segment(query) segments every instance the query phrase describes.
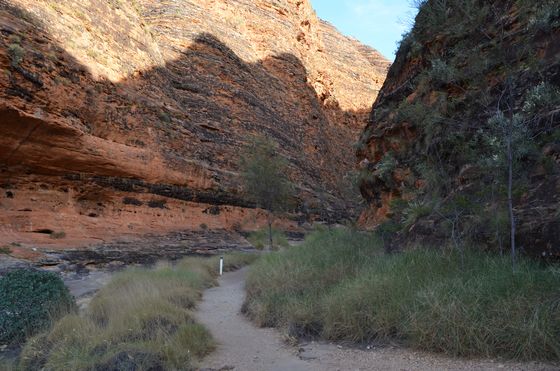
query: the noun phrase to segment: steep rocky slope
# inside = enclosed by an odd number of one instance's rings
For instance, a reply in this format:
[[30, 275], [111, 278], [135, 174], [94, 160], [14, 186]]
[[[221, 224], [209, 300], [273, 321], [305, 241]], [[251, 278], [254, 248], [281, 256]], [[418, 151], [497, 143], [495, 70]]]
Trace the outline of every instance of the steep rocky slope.
[[560, 250], [560, 128], [560, 9], [557, 1], [496, 0], [485, 2], [473, 0], [429, 1], [422, 5], [413, 29], [402, 41], [398, 54], [371, 114], [368, 126], [363, 132], [357, 154], [362, 168], [361, 191], [370, 206], [361, 218], [363, 224], [380, 227], [388, 235], [406, 241], [450, 239], [459, 244], [471, 242], [504, 249], [508, 247], [509, 219], [507, 209], [508, 167], [508, 140], [512, 145], [514, 215], [518, 222], [517, 236], [522, 251], [541, 256], [559, 256]]
[[290, 177], [297, 186], [301, 219], [321, 217], [336, 220], [352, 214], [355, 203], [345, 176], [355, 163], [351, 146], [365, 124], [370, 107], [384, 79], [389, 63], [376, 51], [340, 34], [331, 26], [319, 20], [307, 0], [227, 1], [205, 0], [128, 1], [116, 0], [32, 0], [8, 0], [0, 2], [0, 184], [3, 189], [0, 195], [0, 245], [9, 243], [76, 246], [124, 235], [204, 227], [229, 229], [259, 224], [260, 214], [240, 192], [237, 163], [238, 150], [256, 133], [274, 138], [290, 165]]

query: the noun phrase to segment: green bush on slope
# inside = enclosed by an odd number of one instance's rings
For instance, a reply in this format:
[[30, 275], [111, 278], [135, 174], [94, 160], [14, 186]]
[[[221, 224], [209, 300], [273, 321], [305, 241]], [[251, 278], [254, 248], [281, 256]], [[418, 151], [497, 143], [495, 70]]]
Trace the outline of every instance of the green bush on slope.
[[[436, 211], [424, 217], [424, 227], [403, 229], [394, 234], [402, 239], [414, 240], [419, 237], [457, 240], [498, 250], [503, 249], [503, 241], [508, 240], [509, 228], [491, 227], [489, 220], [499, 220], [503, 211], [509, 209], [509, 199], [519, 215], [517, 230], [531, 231], [534, 220], [528, 220], [524, 214], [532, 207], [546, 209], [550, 202], [540, 190], [542, 179], [536, 175], [544, 169], [548, 183], [559, 176], [560, 170], [548, 149], [558, 145], [560, 92], [560, 82], [549, 72], [557, 69], [558, 59], [554, 53], [541, 53], [555, 45], [560, 22], [560, 10], [557, 0], [476, 1], [472, 0], [423, 0], [414, 2], [420, 8], [412, 29], [403, 37], [395, 62], [390, 69], [384, 89], [372, 112], [373, 121], [362, 133], [359, 157], [366, 156], [370, 162], [369, 168], [362, 169], [361, 185], [370, 200], [382, 199], [385, 193], [398, 194], [408, 201], [439, 200]], [[373, 167], [382, 163], [388, 152], [398, 165], [387, 174], [377, 174]], [[536, 256], [547, 251], [546, 241], [536, 241], [529, 252]], [[553, 213], [540, 213], [538, 225], [554, 223]], [[388, 216], [397, 223], [409, 217], [392, 208]], [[527, 246], [526, 233], [520, 235], [519, 242]], [[513, 195], [508, 198], [508, 189], [511, 185]]]
[[375, 340], [396, 340], [413, 347], [460, 356], [501, 356], [514, 359], [560, 360], [560, 272], [553, 268], [543, 268], [530, 261], [521, 262], [516, 272], [512, 274], [510, 261], [506, 258], [470, 251], [466, 253], [464, 269], [461, 269], [460, 257], [453, 253], [421, 249], [393, 255], [383, 255], [380, 245], [374, 238], [348, 231], [337, 230], [315, 233], [302, 246], [264, 257], [252, 267], [247, 285], [248, 297], [244, 308], [259, 325], [283, 327], [296, 336], [315, 335], [334, 340], [370, 341]]

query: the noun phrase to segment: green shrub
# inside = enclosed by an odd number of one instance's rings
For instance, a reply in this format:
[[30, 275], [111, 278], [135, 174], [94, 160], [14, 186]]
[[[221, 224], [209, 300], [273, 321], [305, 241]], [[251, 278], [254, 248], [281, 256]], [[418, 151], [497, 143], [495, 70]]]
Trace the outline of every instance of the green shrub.
[[265, 256], [252, 267], [248, 279], [245, 309], [258, 324], [281, 327], [295, 335], [316, 335], [333, 340], [370, 341], [399, 341], [412, 347], [459, 356], [499, 356], [513, 359], [560, 360], [560, 307], [559, 270], [553, 267], [547, 268], [523, 259], [513, 274], [509, 259], [465, 249], [464, 265], [458, 253], [445, 250], [419, 249], [391, 255], [383, 255], [379, 241], [366, 235], [337, 230], [315, 233], [301, 246], [282, 252]]
[[402, 211], [402, 216], [401, 223], [404, 228], [409, 228], [413, 226], [417, 221], [423, 217], [428, 216], [434, 211], [434, 205], [430, 204], [430, 203], [418, 200], [407, 203], [406, 207]]
[[543, 82], [529, 90], [526, 94], [523, 109], [523, 113], [530, 115], [541, 113], [544, 111], [555, 109], [560, 105], [560, 89], [557, 88], [549, 83]]
[[15, 43], [8, 45], [8, 54], [10, 58], [10, 62], [12, 67], [18, 67], [23, 60], [25, 52], [25, 51], [19, 44]]
[[540, 1], [537, 5], [537, 9], [534, 15], [530, 18], [529, 23], [530, 26], [540, 31], [547, 33], [552, 32], [556, 28], [560, 27], [560, 8], [558, 8], [558, 4], [553, 0]]
[[413, 124], [421, 123], [428, 113], [428, 111], [431, 109], [425, 105], [421, 102], [417, 102], [411, 103], [404, 99], [398, 106], [395, 110], [396, 115], [395, 119], [399, 122], [405, 122]]
[[159, 113], [158, 111], [158, 118], [164, 123], [170, 123], [172, 122], [172, 118], [170, 114], [168, 112], [164, 111], [160, 111]]
[[8, 246], [3, 246], [1, 247], [0, 248], [0, 255], [10, 255], [12, 252], [11, 248]]
[[10, 272], [0, 279], [0, 344], [22, 343], [28, 336], [41, 331], [48, 327], [52, 321], [75, 309], [74, 301], [68, 290], [60, 278], [53, 273], [24, 269]]
[[[269, 235], [268, 228], [264, 228], [257, 231], [253, 232], [249, 235], [248, 240], [256, 249], [261, 250], [269, 245]], [[282, 247], [289, 247], [289, 243], [286, 236], [282, 231], [273, 228], [272, 233], [273, 244], [275, 248]]]
[[367, 168], [363, 168], [365, 169], [360, 169], [357, 173], [356, 181], [356, 186], [358, 187], [363, 183], [374, 183], [376, 180], [376, 174], [372, 171]]
[[393, 173], [397, 167], [398, 162], [392, 152], [387, 152], [377, 164], [374, 173], [375, 176], [383, 180], [387, 184], [393, 184]]
[[436, 59], [431, 62], [432, 67], [428, 74], [432, 84], [436, 88], [441, 88], [446, 86], [457, 81], [458, 77], [458, 73], [456, 69], [444, 61], [440, 59]]
[[398, 49], [406, 52], [405, 56], [410, 59], [417, 57], [420, 55], [423, 48], [423, 45], [416, 40], [414, 33], [410, 32], [406, 32], [401, 35], [401, 40], [399, 41], [399, 45]]
[[[371, 137], [371, 133], [372, 131], [371, 127], [367, 127], [361, 134], [357, 142], [353, 144], [353, 146], [354, 150], [359, 151], [363, 150], [366, 148], [367, 144]], [[374, 115], [378, 115], [377, 110], [376, 112], [375, 110]]]

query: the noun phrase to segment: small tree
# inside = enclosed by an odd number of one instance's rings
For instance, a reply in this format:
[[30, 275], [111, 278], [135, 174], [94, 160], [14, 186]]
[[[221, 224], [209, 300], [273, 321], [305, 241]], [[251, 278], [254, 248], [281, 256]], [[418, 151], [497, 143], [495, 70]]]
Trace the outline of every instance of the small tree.
[[248, 144], [241, 155], [240, 166], [245, 193], [261, 208], [268, 212], [268, 230], [270, 249], [273, 249], [272, 224], [275, 213], [287, 209], [292, 188], [292, 185], [286, 176], [287, 164], [285, 160], [278, 153], [278, 147], [275, 142], [267, 138], [256, 136]]
[[[500, 173], [506, 173], [507, 207], [509, 216], [511, 257], [513, 270], [515, 271], [517, 250], [516, 243], [516, 221], [514, 213], [514, 193], [515, 183], [526, 171], [521, 159], [530, 155], [535, 146], [534, 139], [540, 131], [530, 127], [531, 123], [539, 118], [533, 115], [529, 115], [525, 112], [514, 113], [513, 85], [509, 77], [506, 81], [494, 115], [488, 121], [490, 138], [489, 142], [495, 147], [494, 167], [499, 177]], [[501, 110], [502, 105], [505, 109]]]

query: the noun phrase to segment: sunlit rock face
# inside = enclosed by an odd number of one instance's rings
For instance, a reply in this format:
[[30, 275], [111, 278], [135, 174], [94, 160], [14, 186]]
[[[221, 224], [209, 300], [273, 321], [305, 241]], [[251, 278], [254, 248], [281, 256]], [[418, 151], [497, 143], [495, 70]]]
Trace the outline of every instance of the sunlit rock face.
[[[521, 252], [549, 259], [560, 259], [560, 24], [560, 15], [556, 2], [506, 1], [429, 1], [420, 10], [413, 29], [403, 40], [357, 146], [357, 158], [361, 171], [360, 191], [368, 204], [360, 219], [362, 225], [372, 228], [385, 227], [394, 222], [407, 226], [400, 233], [399, 245], [423, 243], [437, 247], [453, 236], [465, 242], [495, 250], [509, 248], [509, 218], [507, 214], [507, 171], [503, 163], [506, 149], [503, 143], [506, 134], [497, 130], [493, 119], [498, 110], [523, 119], [526, 131], [522, 134], [527, 151], [516, 160], [513, 191], [518, 247]], [[489, 165], [502, 161], [502, 165], [493, 168]]]
[[[127, 235], [138, 236], [147, 233], [163, 233], [179, 229], [220, 228], [253, 228], [261, 222], [262, 214], [240, 191], [237, 160], [241, 148], [256, 133], [276, 139], [282, 155], [289, 161], [289, 176], [296, 185], [299, 220], [322, 218], [336, 221], [355, 214], [357, 201], [348, 174], [355, 164], [352, 146], [366, 122], [368, 112], [383, 82], [389, 63], [376, 51], [342, 35], [330, 25], [318, 19], [308, 1], [122, 0], [10, 0], [0, 3], [0, 187], [0, 245], [14, 243], [53, 247], [82, 246]], [[53, 239], [51, 231], [66, 233], [64, 238]]]

